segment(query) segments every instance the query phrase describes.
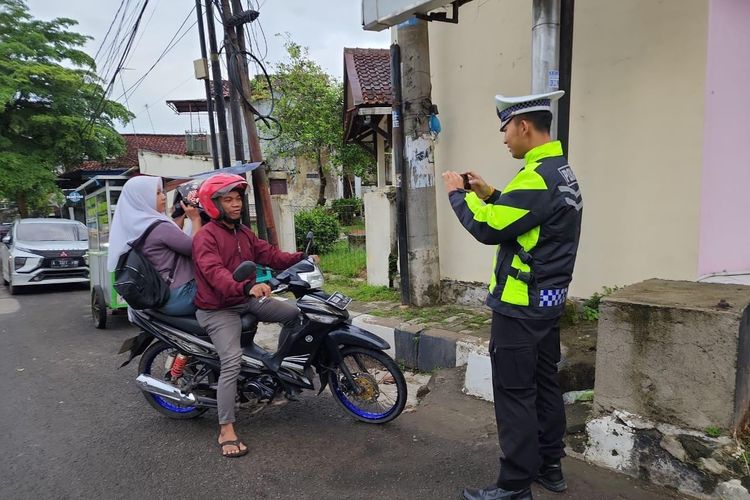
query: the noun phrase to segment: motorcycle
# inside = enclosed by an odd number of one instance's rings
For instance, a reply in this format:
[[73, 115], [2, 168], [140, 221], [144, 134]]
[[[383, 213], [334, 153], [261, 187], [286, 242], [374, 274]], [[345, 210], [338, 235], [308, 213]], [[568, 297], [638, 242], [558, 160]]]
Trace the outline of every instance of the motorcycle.
[[[389, 344], [372, 333], [352, 325], [347, 308], [352, 300], [340, 293], [328, 294], [322, 290], [324, 277], [317, 263], [309, 257], [283, 271], [269, 281], [273, 294], [291, 291], [300, 310], [300, 323], [275, 353], [266, 351], [254, 342], [258, 321], [253, 315], [242, 315], [241, 341], [243, 352], [237, 387], [237, 401], [240, 407], [258, 411], [269, 405], [296, 399], [301, 390], [315, 390], [313, 369], [319, 378], [318, 396], [328, 386], [337, 403], [348, 413], [360, 421], [378, 424], [390, 422], [402, 413], [407, 399], [407, 388], [403, 373], [393, 359], [384, 352], [390, 348]], [[221, 364], [210, 338], [194, 317], [172, 317], [153, 310], [130, 310], [131, 320], [142, 332], [123, 343], [119, 353], [131, 352], [123, 367], [140, 355], [136, 383], [151, 406], [166, 416], [177, 419], [195, 418], [216, 406], [216, 390]], [[255, 272], [255, 264], [249, 261], [241, 263], [232, 275], [236, 281], [243, 281]], [[312, 234], [308, 234], [308, 252], [312, 241]]]

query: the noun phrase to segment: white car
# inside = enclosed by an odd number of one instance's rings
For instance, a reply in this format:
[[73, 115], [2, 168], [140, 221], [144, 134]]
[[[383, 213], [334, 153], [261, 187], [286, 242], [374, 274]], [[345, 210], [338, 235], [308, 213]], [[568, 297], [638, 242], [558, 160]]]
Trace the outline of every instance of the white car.
[[11, 294], [15, 293], [19, 287], [47, 284], [74, 283], [89, 283], [89, 270], [84, 257], [88, 250], [88, 234], [86, 226], [74, 220], [58, 219], [30, 219], [17, 220], [10, 231], [2, 240], [0, 247], [0, 259], [4, 284], [8, 285]]

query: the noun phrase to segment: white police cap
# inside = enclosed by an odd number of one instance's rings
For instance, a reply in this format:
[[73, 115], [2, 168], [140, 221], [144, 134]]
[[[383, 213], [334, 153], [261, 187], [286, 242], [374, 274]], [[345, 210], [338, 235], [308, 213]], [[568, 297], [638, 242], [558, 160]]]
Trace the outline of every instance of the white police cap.
[[497, 114], [501, 121], [501, 130], [503, 130], [514, 116], [520, 114], [538, 111], [551, 111], [551, 103], [561, 98], [566, 93], [560, 89], [556, 91], [531, 95], [512, 97], [507, 97], [500, 95], [495, 95], [496, 108]]

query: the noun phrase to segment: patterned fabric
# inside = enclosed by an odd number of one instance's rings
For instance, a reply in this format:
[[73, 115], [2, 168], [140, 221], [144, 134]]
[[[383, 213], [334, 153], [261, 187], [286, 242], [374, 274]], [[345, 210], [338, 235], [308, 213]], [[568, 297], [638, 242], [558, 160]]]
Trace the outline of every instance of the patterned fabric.
[[540, 300], [539, 305], [541, 307], [553, 307], [558, 306], [564, 303], [566, 299], [568, 290], [566, 287], [562, 289], [556, 289], [540, 290], [539, 293]]
[[516, 112], [528, 108], [546, 106], [548, 109], [551, 103], [550, 99], [538, 99], [540, 100], [535, 100], [521, 103], [511, 106], [498, 113], [500, 119], [503, 123], [510, 118]]

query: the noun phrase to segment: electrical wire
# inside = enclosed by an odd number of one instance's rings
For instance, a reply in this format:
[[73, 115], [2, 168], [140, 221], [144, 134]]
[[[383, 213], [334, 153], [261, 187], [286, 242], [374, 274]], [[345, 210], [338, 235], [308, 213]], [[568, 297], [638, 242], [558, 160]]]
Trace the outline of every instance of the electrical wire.
[[149, 0], [145, 0], [131, 30], [124, 49], [113, 75], [102, 95], [93, 115], [87, 124], [82, 130], [80, 135], [83, 136], [99, 117], [103, 109], [104, 102], [112, 90], [118, 75], [124, 66], [124, 62], [127, 58], [132, 48], [133, 42], [138, 31], [139, 26], [149, 2]]
[[113, 19], [108, 28], [94, 56], [94, 60], [97, 59], [113, 27], [119, 16], [119, 15], [125, 4], [125, 0], [121, 0], [120, 4], [115, 14]]
[[194, 20], [193, 24], [183, 31], [181, 31], [195, 10], [195, 5], [193, 7], [182, 22], [175, 33], [170, 40], [165, 48], [146, 72], [132, 85], [121, 95], [115, 100], [119, 100], [128, 94], [132, 95], [137, 89], [168, 53], [176, 47], [179, 43], [192, 29], [198, 23]]
[[[282, 132], [282, 127], [280, 122], [272, 116], [275, 106], [275, 98], [272, 81], [262, 61], [250, 51], [242, 50], [234, 44], [227, 38], [226, 45], [222, 48], [227, 48], [228, 60], [226, 66], [228, 77], [232, 85], [237, 91], [253, 115], [255, 122], [261, 121], [271, 131], [275, 126], [279, 131], [271, 137], [258, 137], [263, 140], [273, 140], [279, 137]], [[252, 96], [246, 95], [242, 84], [242, 72], [244, 68], [244, 64], [239, 64], [240, 56], [246, 65], [248, 56], [255, 63], [262, 73], [265, 78], [269, 93], [270, 93], [271, 105], [268, 113], [261, 113], [251, 102]], [[223, 8], [220, 4], [219, 0], [213, 0], [222, 18], [221, 23], [226, 29], [233, 29], [224, 24], [223, 19], [226, 18]]]

